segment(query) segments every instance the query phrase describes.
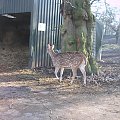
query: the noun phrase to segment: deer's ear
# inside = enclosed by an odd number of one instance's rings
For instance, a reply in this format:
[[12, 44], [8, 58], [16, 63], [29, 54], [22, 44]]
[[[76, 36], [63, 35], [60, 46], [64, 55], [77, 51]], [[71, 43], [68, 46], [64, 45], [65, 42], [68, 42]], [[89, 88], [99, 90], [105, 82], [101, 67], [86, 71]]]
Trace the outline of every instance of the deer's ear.
[[48, 44], [48, 48], [50, 48], [50, 44]]
[[52, 45], [52, 49], [54, 49], [54, 45]]

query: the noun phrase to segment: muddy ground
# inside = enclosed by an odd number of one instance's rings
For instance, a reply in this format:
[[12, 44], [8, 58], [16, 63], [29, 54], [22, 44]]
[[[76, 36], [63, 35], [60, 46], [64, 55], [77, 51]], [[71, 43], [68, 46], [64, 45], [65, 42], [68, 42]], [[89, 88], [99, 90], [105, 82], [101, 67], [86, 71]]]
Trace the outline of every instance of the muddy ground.
[[[14, 63], [14, 66], [11, 62], [14, 56], [8, 60], [4, 59], [8, 52], [0, 53], [2, 61], [0, 61], [0, 100], [0, 120], [120, 120], [120, 47], [115, 45], [111, 46], [107, 44], [104, 48], [102, 59], [104, 61], [99, 62], [100, 70], [99, 76], [87, 77], [88, 83], [86, 87], [82, 86], [82, 80], [81, 78], [77, 80], [70, 87], [69, 83], [69, 79], [64, 79], [64, 83], [60, 83], [54, 79], [53, 69], [41, 69], [32, 71], [28, 69], [20, 69], [23, 67], [16, 67], [19, 61]], [[22, 62], [26, 64], [26, 61]]]

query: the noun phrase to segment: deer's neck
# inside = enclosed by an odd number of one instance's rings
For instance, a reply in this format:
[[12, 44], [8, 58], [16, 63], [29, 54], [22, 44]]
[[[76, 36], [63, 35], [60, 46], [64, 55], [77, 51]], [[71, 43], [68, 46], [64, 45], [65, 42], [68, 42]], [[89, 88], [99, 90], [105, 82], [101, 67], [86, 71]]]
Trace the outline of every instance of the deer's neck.
[[52, 51], [49, 53], [52, 60], [53, 62], [55, 59], [56, 53], [53, 51]]

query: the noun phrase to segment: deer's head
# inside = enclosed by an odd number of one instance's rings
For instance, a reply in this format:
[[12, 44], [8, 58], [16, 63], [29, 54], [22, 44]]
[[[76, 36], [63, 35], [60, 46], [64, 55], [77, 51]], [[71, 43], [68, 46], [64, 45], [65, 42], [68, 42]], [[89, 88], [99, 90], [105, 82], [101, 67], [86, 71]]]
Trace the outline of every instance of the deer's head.
[[48, 44], [47, 51], [49, 53], [53, 51], [54, 47], [54, 45], [52, 45]]

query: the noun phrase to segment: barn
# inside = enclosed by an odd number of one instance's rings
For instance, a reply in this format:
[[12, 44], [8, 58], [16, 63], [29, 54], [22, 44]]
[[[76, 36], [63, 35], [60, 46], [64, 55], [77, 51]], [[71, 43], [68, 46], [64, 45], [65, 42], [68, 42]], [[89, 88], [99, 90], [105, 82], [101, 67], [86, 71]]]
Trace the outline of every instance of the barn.
[[5, 63], [4, 64], [0, 63], [1, 68], [2, 67], [6, 65], [8, 64], [6, 63], [11, 63], [12, 66], [17, 62], [18, 68], [23, 68], [30, 67], [28, 68], [42, 67], [46, 67], [51, 65], [51, 62], [46, 50], [47, 48], [47, 44], [50, 43], [55, 44], [58, 48], [59, 50], [61, 37], [60, 34], [60, 29], [59, 29], [62, 23], [62, 18], [60, 14], [60, 5], [62, 1], [63, 0], [0, 0], [0, 53], [1, 61], [5, 61]]

